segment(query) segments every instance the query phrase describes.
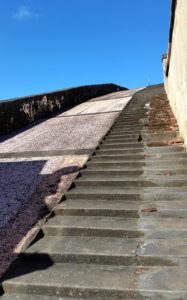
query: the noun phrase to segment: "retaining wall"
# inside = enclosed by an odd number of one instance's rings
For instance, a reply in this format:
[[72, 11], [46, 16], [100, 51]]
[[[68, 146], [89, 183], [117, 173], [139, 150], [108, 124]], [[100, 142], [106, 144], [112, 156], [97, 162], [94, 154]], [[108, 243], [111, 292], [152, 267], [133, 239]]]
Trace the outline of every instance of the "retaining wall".
[[126, 88], [113, 84], [104, 84], [100, 85], [90, 85], [70, 88], [47, 93], [30, 96], [3, 101], [0, 101], [0, 135], [2, 135], [22, 127], [39, 119], [48, 117], [50, 114], [86, 101], [86, 100], [106, 94], [122, 90], [126, 90]]

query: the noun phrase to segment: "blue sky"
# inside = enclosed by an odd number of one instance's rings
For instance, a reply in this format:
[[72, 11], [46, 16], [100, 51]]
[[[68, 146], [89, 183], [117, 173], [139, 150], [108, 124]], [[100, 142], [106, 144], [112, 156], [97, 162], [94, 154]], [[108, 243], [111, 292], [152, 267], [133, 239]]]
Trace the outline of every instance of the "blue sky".
[[152, 84], [163, 82], [161, 58], [162, 53], [167, 52], [170, 16], [170, 0], [95, 0], [0, 0], [0, 64], [1, 68], [0, 77], [0, 100], [34, 94], [81, 85], [112, 82], [130, 88], [134, 88], [147, 85], [149, 75]]

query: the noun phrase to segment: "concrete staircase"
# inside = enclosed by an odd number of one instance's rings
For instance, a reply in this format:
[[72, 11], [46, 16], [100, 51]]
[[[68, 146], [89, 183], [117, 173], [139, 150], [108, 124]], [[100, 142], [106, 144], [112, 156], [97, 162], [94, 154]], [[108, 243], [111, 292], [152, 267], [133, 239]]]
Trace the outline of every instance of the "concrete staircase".
[[53, 217], [43, 226], [43, 237], [29, 247], [24, 255], [22, 264], [15, 269], [3, 283], [4, 294], [1, 299], [8, 300], [12, 299], [27, 300], [103, 299], [148, 300], [170, 299], [175, 300], [187, 299], [187, 165], [187, 155], [182, 146], [148, 147], [147, 140], [165, 140], [167, 135], [148, 135], [146, 128], [147, 97], [141, 97], [138, 102], [133, 99], [124, 110], [87, 164], [86, 168], [82, 170], [74, 185], [66, 194], [66, 200], [57, 206]]

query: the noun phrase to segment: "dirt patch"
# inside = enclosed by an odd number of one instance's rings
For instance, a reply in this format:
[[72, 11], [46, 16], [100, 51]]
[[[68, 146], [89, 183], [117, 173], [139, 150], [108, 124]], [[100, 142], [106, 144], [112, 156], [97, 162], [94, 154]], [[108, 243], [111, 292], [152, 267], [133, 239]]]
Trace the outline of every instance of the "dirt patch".
[[168, 100], [166, 94], [161, 94], [159, 95], [155, 95], [150, 103], [150, 109], [148, 115], [149, 122], [148, 127], [148, 131], [152, 133], [158, 132], [169, 131], [178, 131], [178, 125], [174, 115], [172, 111]]
[[[148, 115], [148, 123], [147, 130], [148, 128], [148, 133], [153, 133], [174, 132], [178, 132], [179, 130], [177, 122], [175, 117], [170, 106], [167, 96], [164, 92], [163, 94], [156, 94], [152, 99], [150, 103]], [[150, 147], [161, 146], [165, 146], [178, 145], [183, 144], [183, 139], [179, 138], [171, 140], [167, 139], [165, 141], [161, 141], [151, 142], [147, 144]]]

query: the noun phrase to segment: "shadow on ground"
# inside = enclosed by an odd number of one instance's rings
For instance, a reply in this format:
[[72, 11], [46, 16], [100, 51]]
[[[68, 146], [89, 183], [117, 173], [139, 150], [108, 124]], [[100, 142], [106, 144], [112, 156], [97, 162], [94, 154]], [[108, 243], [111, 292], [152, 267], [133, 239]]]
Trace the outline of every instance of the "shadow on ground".
[[[37, 160], [35, 161], [5, 162], [0, 163], [0, 232], [0, 275], [1, 277], [13, 261], [18, 257], [18, 253], [30, 242], [33, 236], [32, 228], [38, 229], [38, 221], [49, 214], [54, 206], [60, 200], [56, 195], [59, 190], [59, 186], [64, 175], [71, 176], [75, 176], [81, 167], [74, 165], [62, 168], [51, 174], [40, 174], [47, 160]], [[47, 258], [47, 265], [41, 267], [44, 268], [51, 266], [52, 262]], [[60, 190], [60, 194], [66, 191]], [[47, 197], [51, 200], [46, 201]]]

